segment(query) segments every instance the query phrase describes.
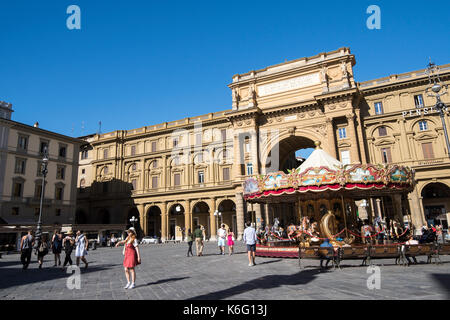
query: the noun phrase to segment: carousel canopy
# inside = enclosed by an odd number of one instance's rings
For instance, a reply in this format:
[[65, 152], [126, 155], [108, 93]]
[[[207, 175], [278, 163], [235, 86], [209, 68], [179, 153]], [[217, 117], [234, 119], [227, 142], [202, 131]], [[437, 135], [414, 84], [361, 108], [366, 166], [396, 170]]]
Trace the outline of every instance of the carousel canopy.
[[342, 163], [330, 155], [320, 148], [316, 148], [310, 155], [297, 169], [297, 173], [302, 173], [309, 168], [314, 167], [320, 168], [318, 167], [325, 167], [336, 170], [342, 167]]
[[413, 189], [414, 181], [414, 171], [408, 167], [391, 164], [360, 164], [344, 165], [321, 149], [319, 142], [316, 149], [301, 166], [286, 173], [282, 172], [275, 172], [264, 175], [253, 176], [245, 180], [243, 186], [245, 199], [254, 202], [277, 202], [282, 201], [295, 202], [295, 200], [322, 197], [329, 197], [344, 193], [349, 197], [374, 196], [396, 193], [408, 193]]

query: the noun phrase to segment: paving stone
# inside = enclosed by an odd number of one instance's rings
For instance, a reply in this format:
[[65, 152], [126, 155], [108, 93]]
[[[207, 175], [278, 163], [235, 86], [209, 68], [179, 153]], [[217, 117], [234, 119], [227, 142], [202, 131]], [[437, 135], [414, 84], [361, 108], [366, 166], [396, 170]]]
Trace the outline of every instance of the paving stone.
[[46, 257], [43, 269], [39, 269], [34, 256], [33, 261], [28, 270], [22, 272], [19, 254], [4, 255], [0, 260], [0, 300], [55, 299], [107, 300], [118, 299], [128, 300], [155, 299], [181, 300], [192, 299], [241, 299], [245, 300], [262, 299], [308, 300], [315, 299], [347, 299], [351, 300], [394, 299], [450, 299], [450, 257], [442, 257], [443, 264], [437, 265], [421, 264], [408, 267], [397, 266], [390, 260], [376, 260], [375, 264], [380, 267], [381, 289], [369, 290], [366, 282], [371, 275], [366, 267], [359, 267], [360, 261], [344, 261], [342, 270], [322, 272], [316, 268], [320, 265], [318, 261], [302, 261], [303, 269], [299, 269], [297, 259], [257, 258], [257, 265], [249, 268], [244, 246], [240, 243], [235, 246], [236, 253], [231, 256], [217, 254], [217, 247], [215, 243], [206, 243], [203, 257], [186, 257], [187, 244], [155, 245], [141, 246], [142, 264], [136, 268], [137, 275], [136, 288], [132, 290], [123, 289], [126, 283], [122, 263], [122, 248], [100, 248], [90, 251], [88, 256], [89, 268], [85, 269], [81, 263], [81, 290], [71, 290], [66, 286], [68, 279], [73, 275], [53, 266], [51, 254]]

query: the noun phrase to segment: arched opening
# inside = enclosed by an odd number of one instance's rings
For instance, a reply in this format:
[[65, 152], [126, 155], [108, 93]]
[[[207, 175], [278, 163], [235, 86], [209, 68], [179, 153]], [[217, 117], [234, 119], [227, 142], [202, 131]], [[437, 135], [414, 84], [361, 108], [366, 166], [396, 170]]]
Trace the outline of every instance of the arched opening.
[[[220, 228], [220, 223], [221, 223], [225, 224], [225, 229], [231, 228], [234, 233], [237, 234], [237, 228], [236, 211], [236, 207], [235, 203], [231, 200], [230, 199], [226, 199], [226, 200], [221, 201], [218, 206], [218, 210], [221, 214], [219, 219], [217, 221]], [[220, 222], [219, 221], [220, 218]]]
[[209, 212], [210, 210], [208, 204], [202, 201], [195, 204], [192, 210], [192, 220], [193, 218], [192, 224], [193, 228], [192, 232], [195, 230], [198, 225], [203, 226], [205, 229], [205, 234], [209, 239], [211, 232], [210, 234]]
[[102, 224], [109, 224], [110, 222], [110, 216], [109, 211], [105, 208], [103, 208], [99, 210], [97, 217], [97, 223]]
[[423, 189], [421, 193], [426, 222], [427, 221], [428, 225], [442, 225], [444, 229], [448, 229], [448, 214], [450, 207], [450, 188], [445, 184], [436, 182], [427, 184]]
[[287, 173], [289, 169], [290, 170], [298, 167], [313, 151], [315, 146], [314, 141], [308, 138], [300, 136], [291, 136], [281, 140], [271, 149], [269, 153], [269, 157], [271, 161], [270, 168], [267, 172], [271, 172], [282, 171]]
[[183, 234], [185, 234], [185, 217], [184, 215], [185, 211], [184, 207], [180, 204], [175, 204], [170, 207], [169, 212], [169, 233], [168, 238], [171, 240], [178, 240], [182, 241], [183, 239]]
[[157, 206], [153, 206], [148, 209], [147, 214], [147, 236], [161, 238], [161, 211], [159, 207]]
[[[127, 229], [131, 227], [134, 227], [136, 231], [138, 238], [142, 237], [143, 233], [143, 232], [140, 226], [140, 215], [138, 209], [135, 207], [134, 207], [129, 210], [126, 221]], [[132, 221], [133, 219], [134, 221], [134, 222]], [[133, 218], [134, 216], [134, 220]]]
[[84, 211], [85, 210], [79, 209], [76, 212], [75, 220], [75, 224], [87, 224], [87, 217]]

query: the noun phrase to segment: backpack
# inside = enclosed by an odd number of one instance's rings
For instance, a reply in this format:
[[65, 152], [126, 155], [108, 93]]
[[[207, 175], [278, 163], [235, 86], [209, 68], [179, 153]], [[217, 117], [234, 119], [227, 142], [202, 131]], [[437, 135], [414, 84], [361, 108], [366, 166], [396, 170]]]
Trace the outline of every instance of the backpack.
[[48, 252], [48, 246], [46, 242], [44, 241], [43, 243], [42, 241], [38, 249], [38, 250], [40, 253], [47, 254]]

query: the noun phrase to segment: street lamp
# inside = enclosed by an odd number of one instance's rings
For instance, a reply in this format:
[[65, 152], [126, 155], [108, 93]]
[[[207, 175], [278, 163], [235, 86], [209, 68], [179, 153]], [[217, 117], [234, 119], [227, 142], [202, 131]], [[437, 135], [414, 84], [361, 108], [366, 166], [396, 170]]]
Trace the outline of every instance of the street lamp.
[[134, 230], [135, 228], [135, 222], [139, 221], [138, 220], [135, 216], [131, 216], [133, 217], [129, 220], [133, 225]]
[[43, 155], [41, 171], [42, 175], [42, 185], [41, 190], [39, 218], [38, 220], [36, 234], [36, 249], [37, 247], [41, 238], [42, 232], [42, 221], [43, 201], [45, 193], [45, 179], [48, 172], [48, 168], [47, 170], [49, 160], [47, 147], [45, 146], [43, 151]]
[[444, 116], [444, 112], [448, 110], [446, 106], [441, 100], [441, 96], [447, 93], [448, 85], [442, 83], [440, 79], [439, 74], [440, 69], [435, 63], [430, 62], [426, 71], [429, 79], [430, 86], [425, 91], [427, 95], [431, 97], [435, 97], [436, 99], [435, 109], [439, 112], [443, 127], [446, 143], [448, 156], [450, 157], [450, 144], [446, 126]]
[[218, 226], [218, 221], [220, 216], [221, 218], [222, 213], [220, 211], [216, 210], [214, 213], [214, 215], [216, 218], [216, 232], [217, 234]]

